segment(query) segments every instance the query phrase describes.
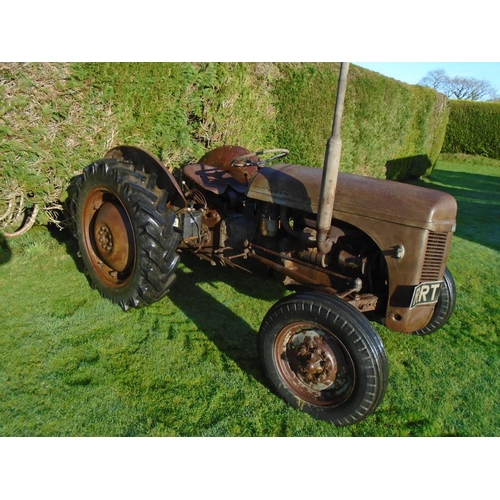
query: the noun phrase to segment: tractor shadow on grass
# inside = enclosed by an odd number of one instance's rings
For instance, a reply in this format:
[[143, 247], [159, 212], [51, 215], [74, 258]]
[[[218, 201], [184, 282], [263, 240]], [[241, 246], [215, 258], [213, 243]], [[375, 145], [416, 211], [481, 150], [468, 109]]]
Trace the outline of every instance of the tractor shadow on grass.
[[[177, 278], [168, 294], [162, 301], [170, 301], [186, 315], [206, 337], [216, 345], [219, 350], [231, 359], [246, 373], [264, 385], [267, 383], [260, 368], [257, 349], [258, 329], [268, 309], [285, 294], [285, 289], [275, 281], [244, 273], [235, 269], [212, 265], [190, 254], [181, 253], [181, 262], [176, 272]], [[55, 227], [48, 227], [52, 237], [66, 246], [66, 250], [73, 260], [77, 271], [85, 275], [90, 287], [91, 283], [85, 272], [83, 262], [79, 255], [78, 241], [66, 230], [61, 231]], [[235, 293], [243, 306], [241, 315], [234, 311], [234, 303]], [[222, 303], [229, 298], [234, 301], [232, 308]], [[244, 305], [245, 297], [251, 298], [252, 304], [248, 307]], [[256, 300], [262, 302], [262, 310], [257, 310]], [[220, 297], [221, 289], [226, 297]]]
[[8, 243], [8, 241], [0, 231], [0, 265], [5, 264], [10, 260], [12, 256], [12, 252]]
[[72, 236], [71, 232], [67, 229], [60, 229], [52, 224], [48, 224], [47, 228], [51, 236], [60, 244], [65, 246], [67, 254], [72, 258], [78, 271], [83, 274], [84, 274], [90, 286], [90, 282], [89, 280], [84, 272], [84, 267], [82, 259], [79, 256], [79, 250], [78, 241]]
[[[232, 269], [219, 266], [215, 267], [189, 254], [182, 254], [181, 259], [182, 263], [176, 271], [177, 279], [166, 298], [176, 305], [196, 326], [204, 334], [216, 345], [219, 350], [230, 358], [245, 372], [264, 385], [268, 385], [259, 364], [257, 345], [258, 341], [258, 329], [268, 309], [285, 294], [284, 288], [271, 280], [267, 280]], [[232, 302], [230, 307], [223, 303], [224, 299], [221, 293]], [[245, 305], [246, 296], [251, 304]], [[262, 301], [262, 305], [257, 304]]]

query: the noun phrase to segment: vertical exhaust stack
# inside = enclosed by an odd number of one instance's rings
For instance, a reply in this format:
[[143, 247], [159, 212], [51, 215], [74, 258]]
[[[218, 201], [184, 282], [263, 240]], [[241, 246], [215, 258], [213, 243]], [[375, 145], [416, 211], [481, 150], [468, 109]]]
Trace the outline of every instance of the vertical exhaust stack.
[[331, 225], [337, 182], [341, 154], [342, 144], [340, 132], [347, 81], [347, 76], [349, 68], [349, 63], [341, 63], [332, 131], [332, 135], [327, 142], [320, 195], [318, 215], [318, 220], [317, 247], [320, 253], [324, 255], [330, 251], [332, 246], [332, 241], [328, 239], [328, 235]]

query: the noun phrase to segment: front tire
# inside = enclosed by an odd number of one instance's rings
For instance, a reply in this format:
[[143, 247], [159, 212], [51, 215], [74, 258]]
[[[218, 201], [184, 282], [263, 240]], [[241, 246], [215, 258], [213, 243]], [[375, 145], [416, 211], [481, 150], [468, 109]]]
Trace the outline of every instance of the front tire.
[[325, 420], [339, 426], [350, 425], [361, 421], [373, 412], [384, 398], [388, 380], [388, 362], [382, 341], [368, 320], [358, 311], [350, 305], [337, 297], [316, 292], [307, 291], [286, 297], [275, 304], [266, 315], [261, 326], [259, 336], [259, 354], [264, 371], [276, 393], [292, 406], [303, 410], [315, 418]]
[[176, 251], [181, 236], [174, 230], [175, 213], [167, 208], [168, 192], [157, 187], [155, 174], [148, 174], [132, 164], [112, 159], [106, 159], [93, 163], [86, 168], [77, 183], [75, 197], [73, 201], [76, 235], [86, 272], [93, 286], [98, 289], [102, 296], [118, 304], [125, 310], [131, 307], [141, 307], [157, 301], [164, 297], [175, 279], [175, 271], [179, 261]]
[[447, 323], [451, 316], [455, 307], [456, 301], [456, 286], [452, 275], [448, 268], [446, 268], [443, 278], [444, 282], [441, 288], [440, 295], [435, 307], [433, 315], [428, 324], [422, 329], [412, 332], [412, 334], [421, 336], [428, 335], [435, 332]]

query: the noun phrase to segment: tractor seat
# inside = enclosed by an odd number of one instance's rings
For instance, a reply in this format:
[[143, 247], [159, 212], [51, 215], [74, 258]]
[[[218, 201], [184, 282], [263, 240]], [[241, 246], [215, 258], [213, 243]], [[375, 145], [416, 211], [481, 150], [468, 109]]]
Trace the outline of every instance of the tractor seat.
[[224, 194], [229, 186], [239, 194], [245, 194], [248, 187], [236, 179], [226, 171], [204, 164], [190, 164], [184, 167], [183, 172], [187, 177], [205, 189], [219, 195]]

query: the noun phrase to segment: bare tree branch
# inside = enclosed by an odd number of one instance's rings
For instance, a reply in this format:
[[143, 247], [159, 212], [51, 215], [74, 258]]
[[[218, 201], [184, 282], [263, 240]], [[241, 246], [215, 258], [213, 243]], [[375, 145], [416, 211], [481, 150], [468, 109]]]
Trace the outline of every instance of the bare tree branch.
[[419, 82], [419, 85], [430, 87], [439, 92], [445, 93], [447, 86], [448, 82], [448, 78], [444, 70], [440, 69], [428, 72], [426, 76]]
[[496, 90], [488, 81], [474, 78], [460, 77], [448, 77], [443, 69], [438, 70], [430, 71], [419, 83], [419, 85], [426, 86], [444, 94], [448, 97], [453, 99], [470, 100], [494, 100], [499, 98]]

